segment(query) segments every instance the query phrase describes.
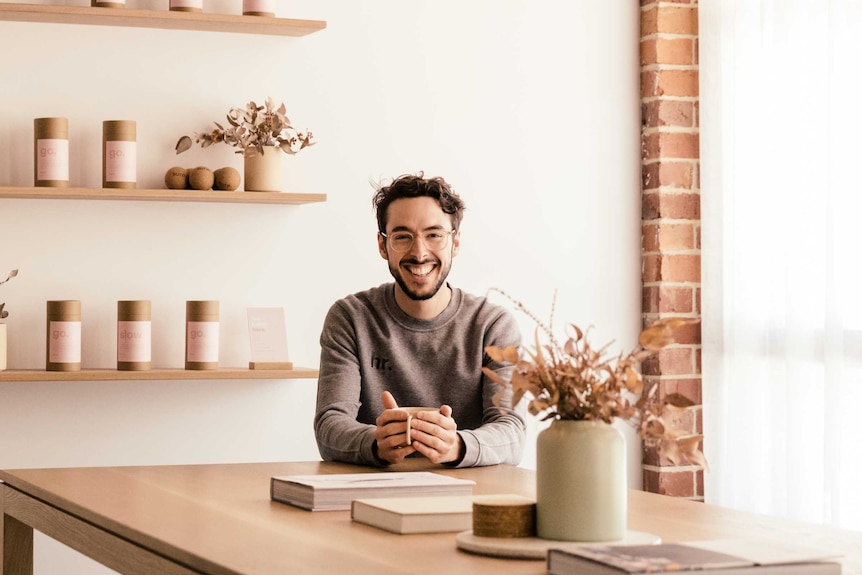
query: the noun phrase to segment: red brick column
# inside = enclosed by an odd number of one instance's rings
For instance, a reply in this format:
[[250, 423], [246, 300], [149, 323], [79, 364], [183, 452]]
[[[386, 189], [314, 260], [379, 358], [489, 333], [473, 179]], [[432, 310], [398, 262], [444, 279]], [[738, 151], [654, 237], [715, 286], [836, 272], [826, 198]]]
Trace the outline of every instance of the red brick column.
[[[701, 284], [698, 91], [698, 0], [641, 0], [641, 93], [642, 115], [642, 221], [643, 289], [642, 319], [645, 326], [660, 318], [678, 316], [699, 318]], [[646, 386], [659, 386], [659, 395], [677, 392], [689, 397], [696, 405], [680, 416], [678, 422], [693, 433], [701, 432], [701, 341], [699, 324], [684, 334], [680, 343], [667, 348], [642, 365]], [[651, 449], [645, 447], [643, 457], [643, 488], [651, 492], [703, 500], [703, 471], [691, 466], [674, 466]]]

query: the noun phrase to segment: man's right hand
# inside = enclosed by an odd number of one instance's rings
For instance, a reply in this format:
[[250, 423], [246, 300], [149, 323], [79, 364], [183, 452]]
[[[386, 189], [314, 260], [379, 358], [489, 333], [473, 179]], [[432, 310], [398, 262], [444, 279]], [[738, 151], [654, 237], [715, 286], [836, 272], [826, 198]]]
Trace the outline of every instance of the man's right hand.
[[397, 403], [390, 392], [384, 391], [381, 397], [385, 409], [376, 420], [375, 439], [377, 443], [377, 458], [392, 464], [398, 463], [411, 454], [415, 452], [415, 448], [411, 445], [407, 445], [407, 420], [409, 416], [407, 412], [398, 409]]

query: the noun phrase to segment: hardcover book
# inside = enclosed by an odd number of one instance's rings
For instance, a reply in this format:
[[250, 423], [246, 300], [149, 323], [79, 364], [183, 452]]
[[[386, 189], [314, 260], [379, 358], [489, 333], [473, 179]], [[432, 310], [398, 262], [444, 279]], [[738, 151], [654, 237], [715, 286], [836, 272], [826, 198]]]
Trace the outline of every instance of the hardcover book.
[[475, 482], [471, 480], [457, 478], [433, 472], [373, 472], [369, 473], [283, 476], [275, 476], [271, 478], [271, 499], [310, 510], [350, 510], [353, 499], [389, 497], [456, 495], [457, 496], [471, 495]]
[[771, 540], [714, 540], [710, 541], [627, 546], [585, 545], [564, 550], [552, 548], [548, 550], [547, 563], [548, 574], [554, 575], [640, 575], [652, 573], [702, 571], [712, 575], [841, 575], [841, 564], [827, 559], [835, 559], [835, 555], [819, 550]]
[[430, 497], [391, 497], [353, 500], [351, 510], [351, 517], [353, 521], [365, 524], [399, 534], [453, 532], [470, 530], [472, 526], [472, 510], [473, 500], [472, 496], [434, 496]]

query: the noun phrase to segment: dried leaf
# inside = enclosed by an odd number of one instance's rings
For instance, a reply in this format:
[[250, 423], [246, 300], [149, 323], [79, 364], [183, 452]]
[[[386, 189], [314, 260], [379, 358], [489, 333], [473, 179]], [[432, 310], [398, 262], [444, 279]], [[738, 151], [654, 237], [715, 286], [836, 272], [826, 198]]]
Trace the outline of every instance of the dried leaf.
[[192, 147], [192, 142], [191, 138], [187, 136], [182, 136], [178, 141], [175, 148], [177, 155], [188, 150]]

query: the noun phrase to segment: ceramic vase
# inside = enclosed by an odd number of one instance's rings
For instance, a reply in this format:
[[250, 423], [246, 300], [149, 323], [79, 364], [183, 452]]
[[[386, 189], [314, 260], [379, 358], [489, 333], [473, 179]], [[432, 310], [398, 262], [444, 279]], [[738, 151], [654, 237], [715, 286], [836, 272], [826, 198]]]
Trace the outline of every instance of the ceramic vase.
[[604, 422], [557, 420], [539, 434], [537, 440], [536, 492], [537, 496], [537, 534], [540, 538], [564, 541], [605, 542], [622, 540], [626, 534], [627, 483], [625, 438], [619, 430]]
[[4, 371], [7, 366], [7, 325], [4, 323], [0, 323], [0, 371]]
[[256, 152], [251, 155], [247, 150], [244, 156], [244, 191], [280, 192], [282, 188], [282, 159], [285, 154], [279, 148], [272, 146], [265, 146], [262, 154]]

